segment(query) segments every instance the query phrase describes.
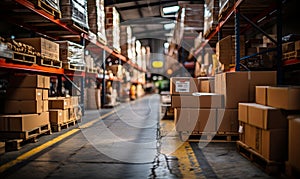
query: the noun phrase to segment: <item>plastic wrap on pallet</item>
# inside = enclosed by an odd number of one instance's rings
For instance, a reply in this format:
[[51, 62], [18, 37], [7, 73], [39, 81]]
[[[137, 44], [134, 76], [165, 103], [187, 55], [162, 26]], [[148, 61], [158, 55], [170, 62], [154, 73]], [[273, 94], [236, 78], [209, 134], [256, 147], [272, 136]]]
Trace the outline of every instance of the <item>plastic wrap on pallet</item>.
[[72, 20], [82, 27], [89, 29], [88, 22], [87, 4], [86, 0], [60, 0], [61, 4], [62, 20]]
[[78, 44], [68, 41], [58, 41], [56, 42], [60, 44], [60, 51], [61, 61], [65, 62], [69, 62], [71, 64], [83, 65], [85, 64], [84, 59], [84, 47]]
[[8, 58], [12, 58], [13, 56], [13, 52], [9, 47], [7, 43], [6, 43], [4, 38], [0, 37], [0, 57]]
[[44, 0], [44, 2], [45, 2], [49, 5], [58, 10], [60, 10], [59, 1], [60, 0]]
[[194, 29], [196, 28], [200, 30], [203, 30], [204, 24], [204, 4], [187, 4], [185, 3], [180, 5], [182, 9], [184, 19], [183, 24], [184, 22], [185, 29], [191, 27]]
[[96, 0], [94, 1], [88, 1], [88, 8], [89, 26], [90, 30], [94, 33], [97, 34], [98, 38], [99, 41], [105, 44], [107, 41], [105, 33], [105, 19], [104, 4], [104, 0]]
[[210, 33], [211, 29], [218, 24], [219, 6], [219, 0], [206, 0], [205, 8], [204, 19], [204, 31], [203, 31], [205, 36]]

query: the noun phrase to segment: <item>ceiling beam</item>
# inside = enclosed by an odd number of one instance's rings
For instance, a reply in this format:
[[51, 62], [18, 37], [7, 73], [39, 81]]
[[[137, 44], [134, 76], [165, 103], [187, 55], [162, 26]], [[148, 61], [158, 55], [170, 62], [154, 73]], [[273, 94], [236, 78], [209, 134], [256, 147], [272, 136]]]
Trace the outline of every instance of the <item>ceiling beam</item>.
[[118, 8], [118, 7], [116, 8], [120, 11], [123, 11], [135, 9], [145, 8], [151, 6], [159, 6], [167, 4], [173, 5], [177, 5], [177, 2], [175, 1], [170, 1], [166, 2], [156, 2], [145, 4], [138, 4], [134, 6], [130, 6]]

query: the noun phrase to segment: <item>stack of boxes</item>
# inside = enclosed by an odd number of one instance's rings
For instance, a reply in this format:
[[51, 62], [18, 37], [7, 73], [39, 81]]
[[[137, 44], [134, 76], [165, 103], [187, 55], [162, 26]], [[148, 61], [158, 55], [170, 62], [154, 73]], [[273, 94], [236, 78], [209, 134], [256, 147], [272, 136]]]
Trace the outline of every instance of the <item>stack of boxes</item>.
[[203, 30], [204, 24], [204, 4], [189, 4], [183, 3], [179, 5], [183, 10], [184, 8], [184, 14], [182, 14], [184, 18], [184, 20], [183, 22], [186, 29], [191, 28], [194, 30]]
[[88, 20], [90, 31], [96, 34], [97, 34], [98, 40], [101, 42], [106, 43], [105, 26], [105, 15], [104, 4], [104, 0], [97, 0], [93, 1], [87, 1], [88, 15]]
[[[256, 86], [256, 103], [239, 103], [239, 115], [241, 138], [240, 143], [249, 147], [260, 155], [265, 159], [272, 161], [283, 162], [287, 160], [288, 128], [288, 122], [286, 114], [300, 109], [300, 88], [288, 87], [259, 86], [258, 86]], [[293, 164], [293, 155], [297, 156], [297, 153], [291, 152], [289, 154], [289, 158]], [[294, 143], [289, 144], [291, 150], [295, 149]], [[290, 130], [291, 135], [292, 137], [294, 132]], [[291, 125], [294, 121], [292, 119], [290, 123]], [[292, 130], [294, 126], [290, 125]]]
[[67, 69], [69, 69], [69, 65], [80, 66], [85, 66], [84, 55], [84, 48], [83, 46], [70, 41], [57, 41], [55, 42], [59, 44], [59, 52], [60, 58], [63, 64], [63, 67]]
[[28, 132], [40, 127], [47, 126], [50, 131], [49, 123], [48, 102], [48, 96], [50, 85], [50, 78], [45, 76], [37, 75], [28, 75], [26, 76], [14, 76], [10, 79], [6, 97], [4, 111], [5, 115], [1, 115], [0, 118], [1, 123], [0, 125], [1, 131], [14, 132]]
[[106, 23], [105, 21], [106, 34], [108, 46], [119, 52], [121, 51], [120, 46], [120, 17], [118, 12], [116, 8], [114, 7], [105, 7], [105, 11]]
[[87, 1], [85, 0], [61, 0], [60, 2], [60, 6], [62, 14], [62, 18], [60, 20], [64, 22], [73, 22], [70, 24], [73, 24], [80, 28], [84, 31], [88, 31], [89, 28], [88, 23], [87, 5]]
[[132, 32], [132, 28], [130, 26], [126, 26], [122, 25], [124, 26], [120, 26], [120, 40], [121, 50], [121, 54], [125, 56], [130, 58], [132, 55], [132, 51], [131, 53], [132, 47], [132, 42], [133, 44], [132, 39], [133, 41]]
[[216, 26], [218, 23], [219, 5], [219, 0], [206, 0], [205, 3], [204, 24], [204, 32], [203, 30], [204, 37], [208, 37], [208, 36]]

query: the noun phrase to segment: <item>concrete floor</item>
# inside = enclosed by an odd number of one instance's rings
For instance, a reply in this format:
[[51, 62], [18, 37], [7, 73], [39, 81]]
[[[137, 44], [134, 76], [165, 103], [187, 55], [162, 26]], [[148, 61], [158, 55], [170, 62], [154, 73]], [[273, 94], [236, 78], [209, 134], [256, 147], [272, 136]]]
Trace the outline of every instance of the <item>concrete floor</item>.
[[[86, 111], [83, 121], [76, 126], [52, 134], [40, 137], [38, 142], [26, 144], [21, 150], [13, 152], [9, 152], [1, 154], [0, 163], [1, 178], [119, 178], [271, 178], [251, 163], [236, 152], [235, 143], [215, 143], [207, 145], [203, 147], [197, 143], [180, 142], [177, 134], [174, 129], [174, 125], [172, 120], [161, 120], [159, 95], [150, 95], [129, 103], [123, 103], [119, 106], [114, 108], [90, 111]], [[61, 136], [71, 133], [64, 138]]]

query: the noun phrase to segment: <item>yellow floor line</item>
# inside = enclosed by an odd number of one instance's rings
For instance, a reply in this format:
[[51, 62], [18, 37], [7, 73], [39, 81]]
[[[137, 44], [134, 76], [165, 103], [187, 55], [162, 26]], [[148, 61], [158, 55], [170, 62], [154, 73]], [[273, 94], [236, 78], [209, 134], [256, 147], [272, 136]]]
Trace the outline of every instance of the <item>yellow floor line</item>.
[[182, 175], [182, 178], [196, 179], [197, 178], [205, 178], [205, 177], [202, 173], [202, 171], [197, 160], [195, 155], [189, 143], [187, 142], [185, 142], [182, 146], [177, 149], [172, 155], [176, 156], [178, 159], [179, 165], [179, 169]]
[[114, 113], [118, 110], [120, 110], [121, 109], [117, 109], [116, 111], [114, 110], [101, 116], [100, 117], [89, 122], [80, 126], [80, 128], [76, 128], [69, 131], [37, 147], [21, 155], [15, 159], [11, 161], [0, 166], [0, 173], [1, 173], [12, 167], [21, 162], [26, 160], [32, 156], [53, 145], [66, 138], [79, 131], [81, 127], [82, 128], [87, 128], [91, 126], [100, 120], [101, 120], [104, 118], [109, 116]]

